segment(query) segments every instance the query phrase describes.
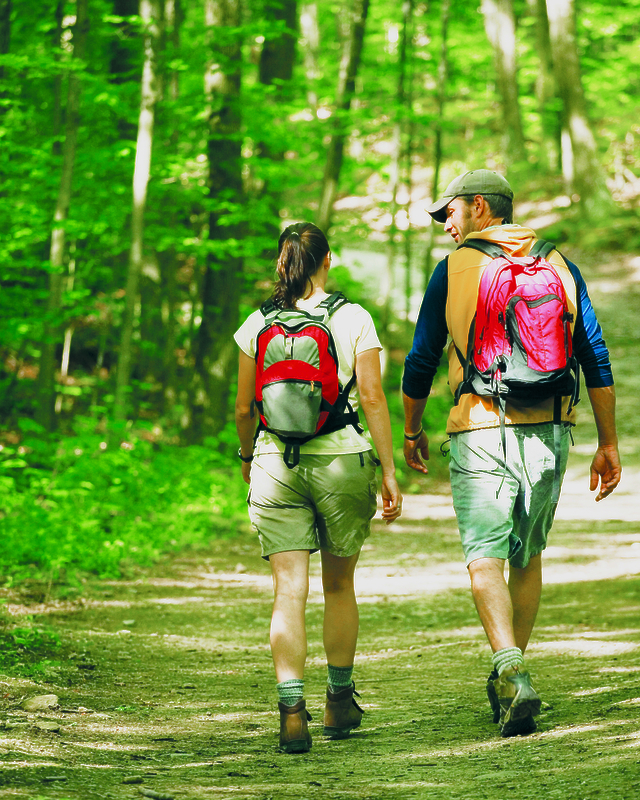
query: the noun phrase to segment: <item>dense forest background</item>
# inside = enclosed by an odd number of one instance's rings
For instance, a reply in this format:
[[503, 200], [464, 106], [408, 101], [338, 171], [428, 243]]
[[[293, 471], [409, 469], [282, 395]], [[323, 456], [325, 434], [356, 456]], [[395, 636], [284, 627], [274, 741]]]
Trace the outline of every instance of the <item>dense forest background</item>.
[[[40, 573], [69, 583], [78, 569], [116, 575], [128, 561], [149, 561], [165, 549], [205, 541], [212, 529], [233, 531], [242, 506], [230, 412], [237, 352], [231, 334], [270, 292], [278, 232], [289, 221], [312, 220], [327, 231], [335, 254], [334, 282], [373, 312], [386, 348], [386, 383], [393, 397], [424, 285], [445, 244], [423, 209], [457, 173], [484, 166], [505, 173], [517, 192], [517, 220], [530, 223], [558, 242], [630, 250], [640, 248], [640, 0], [481, 0], [406, 0], [400, 4], [381, 0], [75, 0], [0, 0], [0, 567], [11, 580]], [[431, 409], [447, 408], [445, 386]]]

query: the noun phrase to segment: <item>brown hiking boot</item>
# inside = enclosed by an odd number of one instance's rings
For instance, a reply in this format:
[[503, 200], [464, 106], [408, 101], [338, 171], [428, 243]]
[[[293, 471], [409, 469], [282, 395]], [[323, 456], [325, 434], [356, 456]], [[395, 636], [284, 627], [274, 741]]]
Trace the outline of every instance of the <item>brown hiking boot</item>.
[[306, 708], [306, 703], [303, 699], [293, 706], [287, 706], [279, 701], [278, 706], [280, 713], [280, 729], [279, 750], [288, 753], [308, 752], [312, 746], [312, 738], [309, 732], [307, 723], [312, 719]]
[[351, 730], [360, 726], [364, 711], [359, 706], [354, 698], [354, 693], [357, 697], [361, 697], [355, 690], [355, 683], [347, 686], [334, 694], [328, 686], [327, 691], [327, 698], [324, 717], [324, 726], [323, 735], [331, 739], [342, 739], [348, 737]]
[[506, 669], [494, 682], [495, 691], [500, 704], [500, 720], [501, 736], [506, 737], [528, 734], [534, 732], [537, 726], [533, 717], [539, 713], [541, 708], [541, 699], [532, 687], [529, 673], [515, 667]]

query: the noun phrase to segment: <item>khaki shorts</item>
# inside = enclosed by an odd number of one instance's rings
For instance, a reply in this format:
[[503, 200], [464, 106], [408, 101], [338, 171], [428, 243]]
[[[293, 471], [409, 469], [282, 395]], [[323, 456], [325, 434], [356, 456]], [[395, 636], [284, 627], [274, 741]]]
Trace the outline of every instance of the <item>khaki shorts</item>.
[[[553, 423], [532, 425], [507, 426], [506, 431], [506, 461], [503, 455], [500, 428], [483, 429], [452, 434], [450, 450], [450, 470], [453, 501], [466, 562], [488, 557], [508, 560], [513, 567], [526, 568], [530, 559], [546, 549], [548, 534], [552, 526], [555, 508], [551, 503], [555, 463]], [[566, 469], [570, 438], [570, 427], [562, 427], [560, 450], [560, 474], [562, 479]]]
[[299, 464], [293, 469], [287, 469], [281, 454], [256, 455], [252, 464], [250, 490], [248, 500], [251, 523], [259, 535], [263, 557], [267, 559], [271, 554], [293, 550], [326, 551], [339, 557], [348, 557], [358, 553], [370, 532], [370, 522], [377, 509], [376, 464], [371, 450], [360, 453], [333, 455], [301, 455]]

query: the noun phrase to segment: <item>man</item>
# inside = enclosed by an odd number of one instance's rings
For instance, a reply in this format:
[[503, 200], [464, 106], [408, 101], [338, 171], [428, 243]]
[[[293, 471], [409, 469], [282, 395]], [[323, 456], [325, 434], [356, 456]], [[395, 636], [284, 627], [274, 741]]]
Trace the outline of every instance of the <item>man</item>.
[[[451, 437], [451, 480], [453, 500], [476, 608], [493, 652], [493, 670], [487, 682], [487, 694], [503, 736], [532, 733], [541, 703], [522, 660], [534, 625], [541, 594], [541, 558], [556, 509], [551, 485], [564, 475], [574, 414], [569, 397], [562, 399], [561, 426], [554, 426], [554, 397], [529, 407], [507, 402], [502, 425], [497, 400], [463, 392], [450, 412], [447, 429]], [[449, 385], [454, 394], [464, 375], [459, 354], [466, 353], [470, 327], [475, 311], [482, 272], [493, 259], [476, 249], [464, 247], [436, 265], [418, 316], [412, 349], [406, 358], [403, 388], [405, 411], [404, 456], [409, 467], [426, 474], [429, 451], [422, 420], [431, 386], [448, 337]], [[609, 356], [582, 277], [577, 267], [554, 250], [547, 257], [563, 282], [572, 319], [573, 352], [582, 368], [598, 432], [598, 446], [591, 465], [590, 487], [599, 502], [616, 488], [621, 476], [615, 421], [615, 396]], [[533, 230], [512, 224], [513, 191], [503, 176], [482, 168], [457, 177], [428, 211], [459, 244], [477, 238], [498, 244], [509, 256], [526, 257], [537, 239]], [[504, 564], [509, 561], [508, 583], [504, 577]], [[562, 433], [554, 441], [554, 427]]]

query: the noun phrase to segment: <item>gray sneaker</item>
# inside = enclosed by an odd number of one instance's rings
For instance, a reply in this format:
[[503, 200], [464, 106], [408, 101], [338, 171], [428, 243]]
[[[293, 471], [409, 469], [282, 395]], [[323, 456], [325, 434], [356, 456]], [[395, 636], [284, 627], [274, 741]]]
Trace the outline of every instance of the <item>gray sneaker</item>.
[[532, 687], [529, 673], [516, 667], [506, 669], [494, 682], [494, 687], [500, 706], [500, 721], [501, 736], [506, 737], [530, 734], [536, 730], [536, 724], [534, 718], [541, 710], [541, 699]]

